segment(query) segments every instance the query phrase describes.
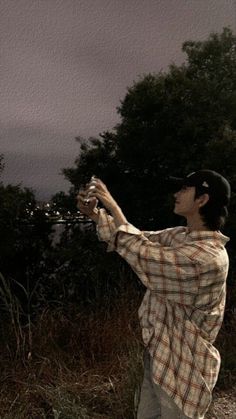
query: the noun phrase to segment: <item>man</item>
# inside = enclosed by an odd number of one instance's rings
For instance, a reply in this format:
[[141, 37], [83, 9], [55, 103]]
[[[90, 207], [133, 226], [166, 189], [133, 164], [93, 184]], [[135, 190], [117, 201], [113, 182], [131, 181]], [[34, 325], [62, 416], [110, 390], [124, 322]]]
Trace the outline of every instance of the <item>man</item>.
[[[100, 240], [108, 242], [108, 251], [116, 251], [127, 261], [147, 288], [145, 295], [139, 310], [140, 321], [144, 343], [146, 347], [144, 362], [144, 375], [137, 417], [141, 419], [162, 418], [166, 419], [189, 418], [203, 419], [210, 404], [212, 392], [217, 380], [220, 366], [220, 354], [213, 344], [223, 321], [226, 291], [226, 279], [228, 271], [228, 256], [224, 246], [228, 240], [219, 230], [223, 227], [230, 198], [230, 186], [227, 180], [219, 174], [210, 170], [200, 170], [189, 175], [183, 179], [174, 179], [178, 184], [178, 190], [175, 194], [175, 213], [185, 217], [187, 221], [187, 227], [177, 227], [155, 232], [143, 232], [128, 223], [121, 209], [101, 180], [94, 179], [88, 189], [91, 201], [85, 206], [85, 192], [81, 190], [78, 196], [78, 209], [97, 223], [97, 229]], [[98, 199], [105, 208], [98, 210], [97, 205]]]

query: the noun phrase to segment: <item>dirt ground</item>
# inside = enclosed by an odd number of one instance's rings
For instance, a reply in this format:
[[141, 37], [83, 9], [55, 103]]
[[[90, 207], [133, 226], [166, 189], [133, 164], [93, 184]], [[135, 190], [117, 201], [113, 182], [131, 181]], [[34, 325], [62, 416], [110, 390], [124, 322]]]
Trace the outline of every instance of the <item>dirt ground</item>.
[[207, 412], [206, 419], [236, 419], [236, 388], [232, 389], [227, 391], [215, 391], [213, 397], [213, 401], [208, 413]]

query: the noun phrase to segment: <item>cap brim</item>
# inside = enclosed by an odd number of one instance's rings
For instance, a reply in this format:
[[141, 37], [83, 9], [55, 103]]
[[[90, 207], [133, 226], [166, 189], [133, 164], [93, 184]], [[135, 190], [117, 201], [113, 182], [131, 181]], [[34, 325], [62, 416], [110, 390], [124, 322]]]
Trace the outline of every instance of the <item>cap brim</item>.
[[175, 189], [176, 189], [180, 188], [179, 189], [184, 185], [185, 180], [186, 179], [177, 177], [171, 176], [168, 177], [168, 182], [171, 187]]

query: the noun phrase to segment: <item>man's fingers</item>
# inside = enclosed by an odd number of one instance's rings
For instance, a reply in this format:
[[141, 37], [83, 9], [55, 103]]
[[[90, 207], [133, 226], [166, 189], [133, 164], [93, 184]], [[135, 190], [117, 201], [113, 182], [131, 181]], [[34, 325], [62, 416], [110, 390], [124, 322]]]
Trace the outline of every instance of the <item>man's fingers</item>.
[[94, 197], [89, 198], [89, 202], [87, 203], [85, 203], [85, 201], [84, 197], [77, 197], [77, 208], [86, 215], [87, 214], [91, 213], [91, 212], [95, 207], [96, 209], [97, 203], [98, 205], [98, 200]]
[[90, 183], [90, 188], [88, 189], [95, 187], [95, 190], [102, 191], [106, 192], [107, 190], [107, 189], [106, 185], [101, 181], [102, 180], [97, 178], [95, 179]]
[[88, 198], [87, 193], [83, 192], [82, 192], [78, 194], [76, 198], [78, 203], [79, 203], [79, 204], [84, 206], [86, 198]]
[[77, 197], [77, 204], [81, 206], [85, 206], [84, 197]]
[[78, 195], [76, 196], [85, 196], [86, 194], [86, 192], [84, 188], [80, 188], [78, 192]]

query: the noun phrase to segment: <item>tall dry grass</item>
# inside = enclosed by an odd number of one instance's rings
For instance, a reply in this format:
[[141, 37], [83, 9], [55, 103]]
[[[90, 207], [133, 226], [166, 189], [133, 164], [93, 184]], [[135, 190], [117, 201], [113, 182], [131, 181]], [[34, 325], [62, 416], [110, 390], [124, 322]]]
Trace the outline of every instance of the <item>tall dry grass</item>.
[[[137, 313], [141, 295], [135, 293], [134, 287], [128, 285], [116, 300], [107, 298], [100, 306], [91, 305], [86, 309], [78, 304], [56, 307], [47, 307], [36, 317], [22, 324], [21, 319], [22, 307], [11, 291], [9, 283], [2, 276], [1, 295], [2, 307], [6, 307], [1, 320], [0, 361], [0, 419], [39, 419], [43, 418], [64, 419], [135, 419], [138, 396], [142, 375], [142, 345]], [[236, 386], [236, 324], [235, 312], [232, 308], [226, 312], [226, 320], [216, 342], [222, 356], [222, 366], [217, 388], [222, 389]]]
[[[4, 337], [1, 341], [1, 354], [0, 365], [1, 369], [0, 414], [1, 419], [52, 418], [66, 419], [70, 418], [93, 419], [130, 419], [135, 417], [135, 407], [142, 370], [142, 347], [137, 316], [137, 307], [139, 302], [133, 298], [132, 290], [128, 291], [119, 301], [113, 302], [113, 307], [101, 307], [99, 311], [80, 312], [79, 307], [71, 306], [69, 310], [63, 309], [45, 309], [31, 326], [31, 341], [30, 352], [25, 350], [25, 343], [28, 338], [27, 326], [19, 331], [20, 339], [15, 339], [15, 330], [11, 326], [10, 316], [6, 317], [6, 322], [4, 328]], [[24, 346], [24, 350], [17, 349], [20, 342]]]

